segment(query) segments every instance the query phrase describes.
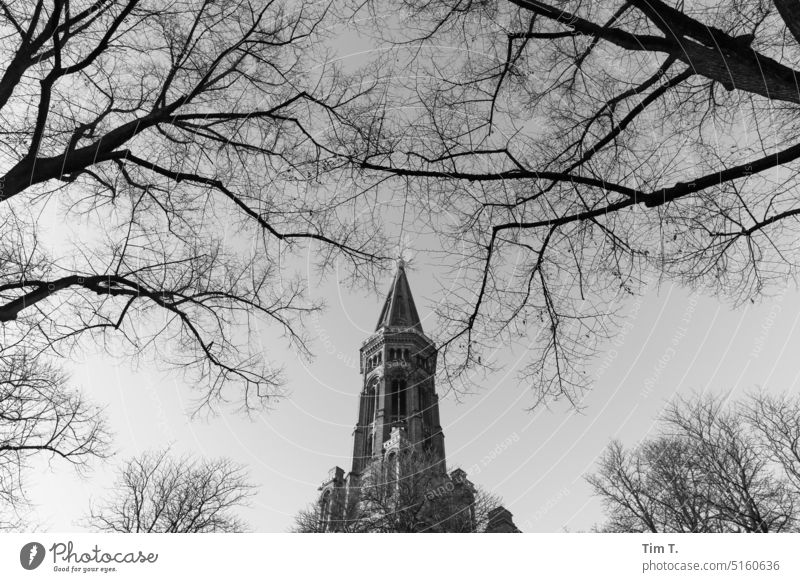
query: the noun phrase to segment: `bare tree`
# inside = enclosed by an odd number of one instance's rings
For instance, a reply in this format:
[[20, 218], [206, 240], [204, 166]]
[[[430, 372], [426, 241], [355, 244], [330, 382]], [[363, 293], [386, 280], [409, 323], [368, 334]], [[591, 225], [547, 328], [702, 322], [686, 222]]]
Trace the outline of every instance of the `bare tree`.
[[[474, 368], [493, 367], [492, 348], [514, 342], [534, 349], [522, 374], [539, 399], [578, 399], [591, 383], [584, 364], [616, 330], [621, 302], [654, 279], [671, 279], [737, 301], [753, 300], [795, 273], [797, 122], [800, 23], [785, 0], [674, 2], [643, 0], [544, 2], [537, 1], [407, 0], [385, 10], [380, 0], [355, 3], [366, 31], [394, 43], [394, 51], [376, 51], [376, 61], [351, 75], [334, 66], [326, 53], [339, 5], [275, 0], [245, 1], [39, 0], [0, 4], [0, 121], [0, 226], [0, 321], [6, 345], [62, 354], [88, 344], [134, 359], [141, 354], [185, 372], [204, 404], [233, 398], [247, 410], [280, 393], [282, 375], [252, 335], [271, 323], [303, 354], [309, 353], [302, 320], [321, 306], [308, 300], [292, 260], [305, 251], [323, 272], [340, 259], [354, 279], [371, 283], [386, 254], [384, 201], [403, 200], [402, 228], [437, 237], [452, 271], [451, 290], [438, 309], [442, 321], [437, 340], [446, 381], [468, 381]], [[59, 220], [57, 233], [41, 229], [42, 217]], [[397, 66], [413, 74], [392, 75]]]
[[755, 428], [761, 440], [761, 452], [782, 467], [793, 488], [800, 491], [800, 399], [789, 395], [782, 395], [778, 396], [763, 394], [759, 394], [751, 398], [743, 412], [749, 424]]
[[108, 453], [109, 436], [101, 409], [89, 403], [78, 393], [66, 388], [66, 378], [59, 370], [48, 364], [18, 352], [14, 357], [0, 355], [0, 529], [22, 526], [18, 517], [30, 501], [25, 493], [25, 473], [32, 459], [43, 457], [66, 461], [80, 471], [86, 468], [91, 460], [106, 457]]
[[366, 186], [400, 189], [420, 226], [443, 235], [452, 272], [450, 293], [438, 310], [444, 323], [440, 354], [452, 379], [466, 378], [473, 369], [492, 364], [492, 348], [513, 341], [534, 348], [523, 376], [540, 399], [577, 398], [592, 384], [583, 364], [617, 328], [621, 302], [653, 279], [668, 279], [740, 302], [753, 299], [797, 273], [797, 175], [800, 144], [797, 140], [800, 66], [800, 14], [785, 0], [734, 1], [590, 0], [541, 1], [407, 0], [389, 6], [377, 0], [357, 3], [356, 19], [393, 46], [384, 63], [404, 73], [383, 75], [385, 98], [346, 133], [338, 152], [359, 168]]
[[[338, 259], [360, 280], [371, 281], [383, 241], [375, 228], [359, 229], [363, 218], [350, 192], [321, 188], [317, 177], [328, 155], [317, 146], [314, 125], [328, 126], [367, 87], [341, 73], [327, 58], [325, 36], [333, 13], [325, 2], [271, 0], [218, 2], [199, 0], [40, 0], [0, 3], [0, 287], [1, 352], [21, 345], [32, 351], [65, 354], [80, 346], [93, 346], [133, 359], [144, 356], [188, 374], [188, 382], [201, 388], [200, 404], [231, 398], [249, 410], [281, 392], [282, 375], [252, 338], [266, 324], [285, 336], [302, 355], [308, 352], [302, 320], [321, 306], [308, 300], [291, 260], [304, 250], [324, 273]], [[227, 386], [241, 390], [230, 395], [222, 393]]]
[[665, 532], [753, 532], [760, 533], [794, 531], [800, 530], [800, 494], [791, 459], [796, 452], [800, 426], [794, 420], [794, 428], [787, 431], [781, 414], [797, 404], [797, 398], [779, 400], [765, 395], [756, 395], [747, 400], [728, 405], [720, 398], [681, 399], [671, 405], [663, 415], [660, 435], [643, 442], [634, 450], [626, 451], [620, 443], [613, 441], [598, 462], [598, 470], [587, 479], [606, 507], [608, 521], [600, 527], [604, 531]]
[[338, 500], [340, 504], [338, 511], [319, 502], [313, 504], [295, 517], [294, 531], [301, 533], [343, 532], [350, 533], [410, 533], [437, 532], [462, 533], [483, 531], [489, 523], [489, 512], [503, 504], [499, 498], [470, 482], [463, 471], [456, 469], [448, 475], [443, 471], [440, 459], [429, 453], [409, 450], [399, 454], [391, 461], [373, 463], [356, 484], [350, 483], [349, 498]]
[[205, 460], [171, 457], [167, 449], [142, 455], [128, 461], [122, 469], [115, 493], [98, 507], [91, 509], [87, 522], [89, 526], [100, 531], [134, 533], [184, 533], [239, 532], [247, 530], [247, 524], [235, 514], [235, 510], [245, 504], [248, 498], [254, 494], [254, 487], [248, 482], [246, 469], [227, 459]]

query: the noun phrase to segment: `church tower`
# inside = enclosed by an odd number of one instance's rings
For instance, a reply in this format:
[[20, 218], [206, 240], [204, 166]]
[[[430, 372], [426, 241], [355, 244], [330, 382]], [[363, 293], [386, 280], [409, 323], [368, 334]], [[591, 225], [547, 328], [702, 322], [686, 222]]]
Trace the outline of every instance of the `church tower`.
[[362, 377], [359, 411], [354, 433], [352, 473], [361, 474], [370, 463], [382, 459], [396, 449], [410, 446], [429, 453], [441, 464], [441, 470], [445, 471], [445, 457], [444, 440], [440, 423], [438, 397], [435, 390], [436, 350], [433, 343], [424, 333], [405, 272], [404, 263], [400, 261], [377, 322], [374, 333], [363, 342], [360, 351], [360, 370]]
[[[364, 499], [365, 491], [372, 490], [366, 484], [377, 475], [392, 476], [386, 483], [421, 482], [420, 498], [393, 501], [394, 507], [382, 507], [387, 511], [420, 503], [420, 515], [424, 515], [424, 531], [476, 531], [474, 486], [460, 468], [447, 475], [444, 440], [439, 414], [439, 400], [434, 387], [438, 353], [433, 343], [424, 333], [407, 278], [404, 262], [400, 260], [374, 331], [362, 344], [360, 350], [361, 388], [358, 401], [358, 414], [353, 434], [352, 466], [349, 475], [340, 467], [334, 467], [320, 487], [318, 522], [314, 531], [348, 531], [371, 501]], [[482, 531], [516, 531], [508, 511], [500, 507], [493, 510], [489, 526]], [[424, 461], [424, 465], [413, 465], [414, 458]], [[393, 495], [400, 495], [398, 486]]]

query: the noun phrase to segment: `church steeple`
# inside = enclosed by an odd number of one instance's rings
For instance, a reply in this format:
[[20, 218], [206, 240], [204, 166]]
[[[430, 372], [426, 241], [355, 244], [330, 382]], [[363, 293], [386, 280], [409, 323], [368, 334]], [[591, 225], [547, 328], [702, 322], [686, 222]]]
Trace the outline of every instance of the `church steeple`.
[[361, 372], [363, 376], [363, 388], [360, 399], [359, 414], [354, 433], [353, 473], [361, 473], [372, 461], [381, 460], [396, 446], [412, 446], [432, 452], [441, 462], [442, 470], [445, 462], [444, 443], [439, 417], [438, 397], [435, 391], [436, 349], [432, 341], [424, 334], [405, 271], [405, 264], [401, 259], [379, 317], [375, 331], [361, 346]]
[[[352, 470], [346, 475], [340, 467], [334, 467], [320, 488], [319, 509], [319, 531], [346, 531], [347, 524], [356, 522], [361, 511], [372, 517], [376, 510], [388, 512], [405, 511], [401, 505], [409, 501], [408, 495], [401, 498], [400, 483], [426, 483], [415, 494], [423, 495], [410, 501], [420, 521], [418, 531], [476, 531], [474, 487], [462, 470], [456, 469], [450, 475], [446, 474], [444, 439], [439, 416], [439, 401], [435, 388], [437, 350], [432, 341], [424, 334], [402, 261], [398, 261], [397, 270], [380, 314], [375, 331], [362, 344], [360, 351], [360, 369], [362, 380], [357, 420], [353, 434]], [[511, 514], [501, 507], [490, 514], [490, 524], [485, 531], [517, 531], [511, 520]], [[394, 508], [371, 505], [363, 499], [365, 483], [367, 492], [377, 484], [382, 492], [393, 497]], [[409, 459], [416, 459], [424, 465], [409, 463]]]
[[394, 279], [388, 293], [379, 317], [375, 330], [394, 327], [401, 328], [413, 328], [422, 334], [423, 330], [406, 275], [404, 261], [399, 259]]

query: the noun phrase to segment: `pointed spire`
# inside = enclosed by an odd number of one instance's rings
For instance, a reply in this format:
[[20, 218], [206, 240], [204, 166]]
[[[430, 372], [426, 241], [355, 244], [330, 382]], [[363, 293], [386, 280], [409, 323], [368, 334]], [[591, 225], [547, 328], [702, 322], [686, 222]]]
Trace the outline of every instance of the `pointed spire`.
[[399, 327], [412, 328], [422, 333], [422, 327], [405, 272], [405, 263], [402, 259], [398, 259], [396, 273], [382, 309], [376, 327], [376, 331], [383, 327]]

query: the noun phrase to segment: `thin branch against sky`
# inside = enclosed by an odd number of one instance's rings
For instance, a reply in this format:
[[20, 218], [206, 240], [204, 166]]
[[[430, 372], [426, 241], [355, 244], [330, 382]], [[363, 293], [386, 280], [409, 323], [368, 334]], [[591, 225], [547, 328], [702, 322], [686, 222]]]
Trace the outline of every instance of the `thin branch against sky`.
[[[526, 0], [486, 3], [405, 1], [387, 20], [383, 3], [298, 3], [113, 2], [12, 3], [1, 13], [3, 73], [0, 78], [1, 170], [0, 356], [32, 356], [53, 367], [90, 353], [100, 370], [108, 354], [126, 366], [138, 363], [148, 376], [166, 368], [193, 392], [192, 411], [243, 410], [255, 415], [303, 389], [296, 362], [335, 341], [338, 354], [353, 353], [360, 324], [328, 329], [322, 324], [353, 289], [376, 289], [398, 254], [410, 251], [434, 314], [428, 327], [441, 352], [441, 389], [489, 409], [498, 386], [508, 386], [514, 403], [546, 415], [548, 405], [589, 411], [593, 402], [608, 411], [595, 370], [627, 335], [631, 306], [657, 282], [724, 298], [744, 315], [752, 304], [791, 285], [796, 265], [796, 62], [800, 57], [795, 18], [782, 2], [672, 4], [656, 2], [550, 4]], [[649, 397], [668, 374], [657, 367], [644, 379]], [[371, 47], [342, 64], [340, 53], [354, 44]], [[774, 371], [755, 357], [748, 360], [769, 381]], [[330, 285], [340, 272], [349, 292]], [[356, 41], [345, 32], [353, 22], [360, 26]], [[700, 336], [714, 342], [718, 331], [708, 329]]]

